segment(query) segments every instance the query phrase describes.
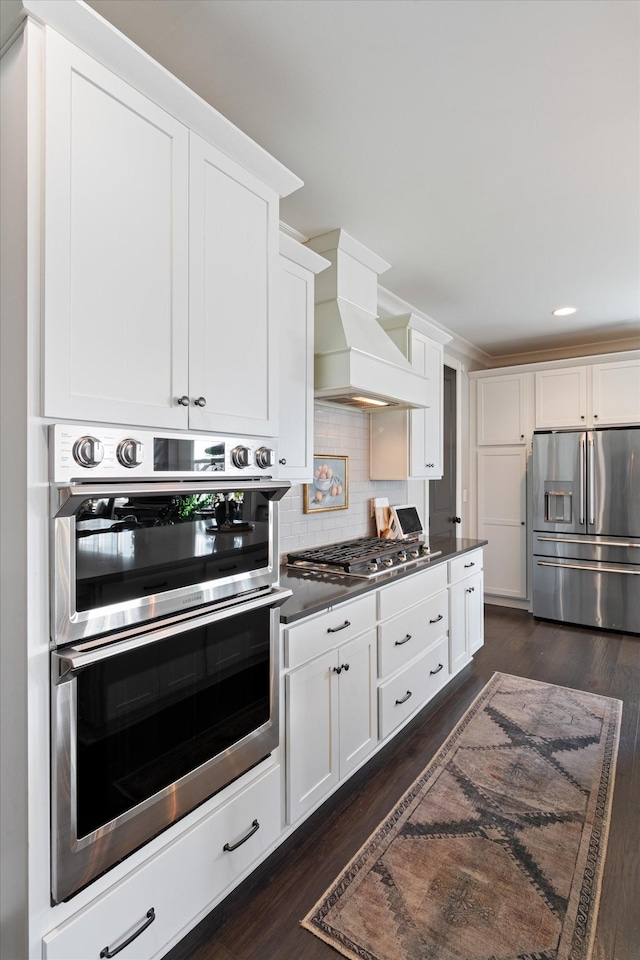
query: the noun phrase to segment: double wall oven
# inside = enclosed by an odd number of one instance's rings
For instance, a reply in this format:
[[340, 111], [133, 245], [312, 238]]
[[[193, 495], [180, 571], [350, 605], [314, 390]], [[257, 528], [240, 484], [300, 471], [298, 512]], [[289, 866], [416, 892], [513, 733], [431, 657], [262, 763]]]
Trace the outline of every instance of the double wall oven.
[[63, 901], [271, 753], [278, 744], [278, 607], [290, 594], [278, 588], [278, 503], [290, 485], [275, 476], [277, 461], [272, 441], [100, 429], [57, 425], [50, 428], [51, 483], [52, 785], [52, 901]]

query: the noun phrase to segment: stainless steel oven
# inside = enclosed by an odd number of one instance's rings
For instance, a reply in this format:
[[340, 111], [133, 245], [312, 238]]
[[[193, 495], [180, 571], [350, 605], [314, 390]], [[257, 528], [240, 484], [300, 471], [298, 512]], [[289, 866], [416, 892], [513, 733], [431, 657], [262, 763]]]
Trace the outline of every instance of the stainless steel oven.
[[58, 645], [82, 640], [253, 591], [270, 589], [278, 578], [278, 502], [291, 485], [274, 477], [276, 453], [266, 442], [201, 436], [101, 430], [99, 439], [88, 428], [57, 425], [51, 429], [52, 484], [51, 627], [53, 642]]
[[51, 428], [52, 486], [52, 901], [65, 900], [267, 756], [278, 745], [278, 607], [291, 593], [278, 588], [278, 502], [290, 485], [272, 476], [276, 453], [265, 443], [187, 435], [161, 435], [103, 430], [98, 438], [84, 427]]
[[195, 616], [172, 617], [155, 628], [60, 648], [52, 653], [52, 840], [52, 901], [58, 902], [70, 896], [271, 753], [278, 744], [278, 607], [291, 593], [277, 589], [247, 601], [228, 601], [217, 609]]

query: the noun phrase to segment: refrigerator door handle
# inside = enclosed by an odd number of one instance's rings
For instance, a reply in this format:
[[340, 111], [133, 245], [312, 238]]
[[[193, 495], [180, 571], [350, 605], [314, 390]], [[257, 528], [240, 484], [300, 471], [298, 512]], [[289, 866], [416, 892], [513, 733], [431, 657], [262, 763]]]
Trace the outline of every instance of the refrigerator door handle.
[[585, 492], [586, 480], [585, 459], [586, 455], [585, 446], [585, 438], [583, 434], [580, 439], [580, 455], [579, 459], [580, 465], [579, 496], [579, 522], [582, 526], [585, 521]]
[[613, 546], [625, 548], [635, 548], [640, 549], [640, 543], [636, 542], [628, 542], [620, 540], [590, 539], [585, 539], [584, 536], [571, 538], [566, 536], [551, 536], [537, 535], [537, 541], [563, 543], [582, 544], [604, 546]]
[[588, 458], [589, 476], [588, 480], [589, 490], [589, 508], [588, 525], [595, 525], [595, 491], [594, 487], [595, 481], [594, 458], [595, 453], [594, 444], [594, 439], [590, 435], [588, 442]]
[[554, 562], [542, 560], [537, 560], [538, 566], [544, 566], [589, 571], [593, 571], [601, 573], [618, 573], [632, 575], [640, 575], [640, 569], [631, 569], [624, 567], [613, 566], [610, 564], [604, 564], [601, 566], [596, 566], [584, 564], [575, 564], [568, 562]]

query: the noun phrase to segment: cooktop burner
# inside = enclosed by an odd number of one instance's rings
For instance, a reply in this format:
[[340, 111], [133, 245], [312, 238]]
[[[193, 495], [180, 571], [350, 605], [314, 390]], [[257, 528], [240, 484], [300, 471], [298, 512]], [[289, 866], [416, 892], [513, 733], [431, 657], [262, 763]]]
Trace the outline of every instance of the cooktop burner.
[[356, 539], [338, 542], [315, 548], [289, 553], [287, 559], [291, 566], [323, 571], [330, 570], [352, 576], [364, 578], [374, 577], [390, 570], [404, 567], [421, 559], [428, 559], [441, 553], [430, 553], [424, 542], [418, 539], [404, 541], [373, 537], [363, 537]]

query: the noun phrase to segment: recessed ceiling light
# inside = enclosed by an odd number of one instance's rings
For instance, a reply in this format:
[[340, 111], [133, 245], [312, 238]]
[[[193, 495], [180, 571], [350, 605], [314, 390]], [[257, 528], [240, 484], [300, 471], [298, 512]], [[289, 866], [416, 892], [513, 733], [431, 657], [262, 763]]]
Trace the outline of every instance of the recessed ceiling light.
[[554, 309], [551, 313], [555, 316], [566, 316], [571, 315], [577, 312], [577, 308], [570, 306]]

